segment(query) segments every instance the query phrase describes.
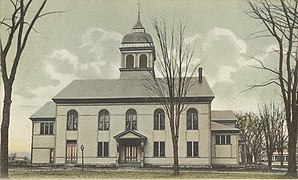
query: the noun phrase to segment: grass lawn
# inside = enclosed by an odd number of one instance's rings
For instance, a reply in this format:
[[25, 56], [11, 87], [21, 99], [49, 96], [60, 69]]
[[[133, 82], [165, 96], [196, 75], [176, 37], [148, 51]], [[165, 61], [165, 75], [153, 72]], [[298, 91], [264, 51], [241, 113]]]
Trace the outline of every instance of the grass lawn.
[[147, 179], [171, 179], [175, 178], [194, 179], [205, 178], [222, 179], [226, 179], [230, 178], [235, 179], [278, 179], [291, 178], [284, 175], [286, 173], [281, 173], [254, 172], [226, 172], [210, 170], [204, 170], [191, 171], [187, 172], [182, 170], [180, 176], [172, 176], [172, 171], [168, 169], [155, 170], [149, 169], [139, 169], [135, 170], [127, 169], [109, 169], [91, 168], [87, 168], [83, 171], [79, 168], [69, 168], [65, 169], [61, 168], [53, 168], [45, 167], [47, 168], [35, 167], [25, 168], [13, 168], [9, 170], [9, 174], [10, 178], [86, 178], [109, 179]]

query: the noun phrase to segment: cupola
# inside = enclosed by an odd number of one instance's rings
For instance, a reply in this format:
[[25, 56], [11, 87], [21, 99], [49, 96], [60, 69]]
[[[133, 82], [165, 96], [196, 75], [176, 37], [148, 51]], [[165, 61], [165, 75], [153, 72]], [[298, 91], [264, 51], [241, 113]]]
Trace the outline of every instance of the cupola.
[[133, 28], [131, 33], [125, 35], [122, 40], [120, 47], [121, 57], [120, 78], [141, 78], [145, 77], [149, 74], [150, 76], [154, 75], [154, 64], [155, 58], [155, 50], [153, 42], [151, 35], [147, 33], [141, 22], [140, 13], [139, 9], [137, 22]]

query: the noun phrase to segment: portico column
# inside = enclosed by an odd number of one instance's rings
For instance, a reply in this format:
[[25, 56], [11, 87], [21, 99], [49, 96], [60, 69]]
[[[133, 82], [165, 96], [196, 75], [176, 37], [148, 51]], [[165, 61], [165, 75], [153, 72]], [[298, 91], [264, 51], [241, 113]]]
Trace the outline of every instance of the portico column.
[[141, 167], [145, 166], [144, 165], [144, 153], [145, 155], [144, 150], [144, 141], [141, 141]]
[[117, 148], [116, 161], [116, 167], [118, 167], [119, 163], [119, 153], [120, 149], [119, 144], [119, 140], [117, 140]]

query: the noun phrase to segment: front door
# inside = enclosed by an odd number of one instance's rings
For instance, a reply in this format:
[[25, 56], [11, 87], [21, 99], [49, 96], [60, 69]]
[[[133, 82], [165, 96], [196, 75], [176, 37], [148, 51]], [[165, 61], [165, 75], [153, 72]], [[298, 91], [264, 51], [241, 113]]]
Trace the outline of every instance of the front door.
[[125, 163], [137, 163], [137, 146], [126, 146], [125, 149]]
[[66, 163], [76, 163], [77, 161], [77, 141], [75, 140], [67, 140], [66, 145]]

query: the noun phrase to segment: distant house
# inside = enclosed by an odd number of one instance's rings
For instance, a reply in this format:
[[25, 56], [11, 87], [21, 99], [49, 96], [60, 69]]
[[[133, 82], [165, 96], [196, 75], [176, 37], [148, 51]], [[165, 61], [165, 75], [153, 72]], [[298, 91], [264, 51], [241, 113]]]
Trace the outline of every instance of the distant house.
[[[33, 164], [80, 164], [82, 159], [80, 146], [84, 145], [84, 164], [110, 166], [129, 165], [133, 164], [142, 167], [147, 165], [154, 166], [169, 166], [173, 164], [173, 155], [170, 128], [166, 113], [160, 104], [160, 97], [149, 95], [148, 91], [144, 85], [146, 78], [154, 78], [155, 48], [151, 36], [145, 30], [139, 18], [131, 33], [124, 36], [120, 48], [121, 56], [120, 79], [75, 80], [67, 86], [53, 98], [51, 102], [46, 104], [34, 114], [30, 118], [32, 122], [32, 136], [31, 159]], [[238, 137], [239, 129], [235, 128], [236, 117], [232, 111], [211, 111], [211, 106], [214, 95], [205, 78], [200, 75], [191, 79], [194, 84], [187, 96], [187, 109], [182, 113], [181, 118], [179, 142], [179, 161], [181, 166], [205, 166], [209, 167], [215, 164], [237, 165], [239, 161]]]

